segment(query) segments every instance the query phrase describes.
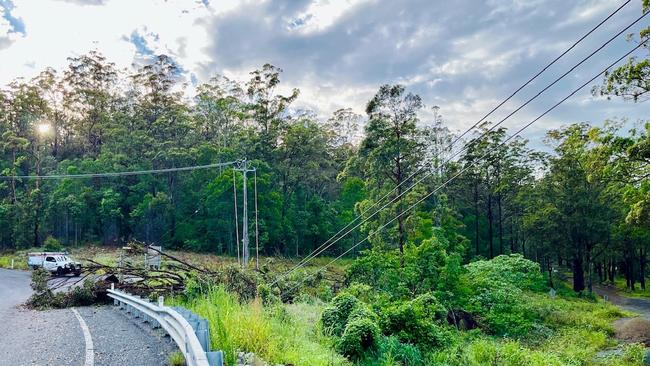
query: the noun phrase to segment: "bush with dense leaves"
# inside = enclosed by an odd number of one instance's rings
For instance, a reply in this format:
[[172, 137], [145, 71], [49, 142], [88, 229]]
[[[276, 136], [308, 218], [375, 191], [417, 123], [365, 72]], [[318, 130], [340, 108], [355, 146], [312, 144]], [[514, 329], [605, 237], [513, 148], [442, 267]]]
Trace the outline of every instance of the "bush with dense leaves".
[[521, 336], [525, 335], [535, 327], [535, 323], [539, 320], [537, 315], [530, 305], [525, 294], [519, 289], [506, 283], [500, 283], [500, 285], [490, 288], [482, 288], [478, 293], [471, 297], [468, 307], [468, 310], [475, 315], [480, 325], [491, 334], [513, 336]]
[[471, 293], [466, 309], [475, 316], [482, 328], [494, 335], [522, 336], [534, 329], [539, 317], [531, 306], [527, 296], [524, 290], [540, 290], [544, 288], [544, 280], [538, 264], [526, 259], [519, 254], [512, 255], [502, 255], [490, 260], [482, 260], [466, 265], [469, 286]]
[[64, 248], [63, 247], [59, 241], [53, 237], [49, 236], [45, 239], [43, 249], [46, 251], [54, 252], [56, 251], [60, 251]]
[[419, 295], [416, 299], [390, 308], [385, 311], [383, 325], [383, 330], [385, 334], [394, 335], [402, 342], [431, 347], [443, 347], [450, 342], [450, 334], [445, 323], [446, 321], [446, 311], [433, 295], [429, 294]]
[[489, 260], [480, 260], [466, 265], [469, 282], [473, 287], [478, 288], [484, 287], [489, 288], [495, 287], [495, 284], [506, 283], [520, 289], [541, 291], [545, 288], [543, 275], [541, 273], [539, 264], [524, 258], [521, 254], [514, 254], [510, 255], [501, 255]]
[[380, 330], [376, 322], [368, 318], [356, 318], [350, 320], [345, 327], [345, 329], [337, 345], [337, 348], [340, 353], [351, 359], [358, 359], [363, 356], [365, 352], [376, 347], [377, 342], [380, 336]]
[[342, 293], [333, 299], [331, 305], [325, 308], [321, 317], [321, 321], [323, 328], [327, 334], [338, 336], [342, 336], [350, 316], [360, 305], [360, 302], [357, 298], [350, 294]]
[[348, 281], [368, 285], [378, 292], [388, 294], [394, 299], [404, 300], [411, 297], [415, 294], [421, 294], [431, 292], [441, 292], [452, 293], [456, 290], [462, 268], [460, 264], [460, 256], [454, 253], [447, 253], [450, 243], [439, 230], [434, 230], [433, 235], [417, 244], [409, 243], [405, 246], [403, 258], [398, 250], [382, 250], [372, 249], [366, 252], [350, 266], [347, 275]]

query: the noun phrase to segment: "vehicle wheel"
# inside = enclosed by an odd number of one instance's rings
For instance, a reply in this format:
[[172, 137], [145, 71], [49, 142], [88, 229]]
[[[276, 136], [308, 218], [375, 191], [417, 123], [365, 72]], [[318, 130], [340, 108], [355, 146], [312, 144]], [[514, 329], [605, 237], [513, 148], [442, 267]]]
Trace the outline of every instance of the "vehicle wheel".
[[74, 272], [74, 276], [77, 277], [79, 277], [81, 274], [81, 270], [75, 270]]
[[39, 267], [35, 265], [33, 266], [32, 267], [33, 270], [37, 270]]
[[63, 268], [59, 267], [58, 266], [56, 273], [57, 276], [63, 276], [64, 273]]

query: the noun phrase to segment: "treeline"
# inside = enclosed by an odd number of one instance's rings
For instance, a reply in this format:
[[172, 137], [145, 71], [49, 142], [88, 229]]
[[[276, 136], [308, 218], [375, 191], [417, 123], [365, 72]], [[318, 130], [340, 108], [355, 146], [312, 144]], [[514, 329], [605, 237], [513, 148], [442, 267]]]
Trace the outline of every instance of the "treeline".
[[[555, 264], [571, 266], [576, 292], [590, 287], [595, 277], [613, 280], [616, 273], [625, 275], [630, 287], [639, 281], [643, 287], [647, 248], [650, 243], [649, 128], [623, 132], [621, 124], [609, 123], [602, 129], [579, 123], [548, 132], [546, 142], [555, 150], [551, 155], [533, 150], [518, 136], [511, 137], [506, 129], [486, 122], [462, 141], [446, 126], [436, 106], [431, 121], [419, 120], [425, 103], [399, 85], [383, 85], [367, 104], [365, 117], [343, 108], [324, 121], [314, 113], [291, 107], [300, 92], [278, 93], [281, 70], [269, 64], [250, 73], [250, 79], [242, 83], [219, 76], [196, 88], [191, 98], [181, 80], [182, 70], [171, 58], [162, 55], [135, 71], [120, 70], [96, 51], [72, 59], [64, 73], [48, 69], [30, 81], [16, 80], [0, 93], [1, 170], [4, 177], [0, 183], [0, 250], [39, 246], [49, 234], [70, 246], [93, 242], [115, 246], [131, 239], [161, 243], [166, 247], [237, 255], [233, 178], [241, 208], [242, 180], [238, 172], [234, 179], [232, 167], [133, 176], [46, 180], [9, 177], [14, 176], [95, 173], [173, 168], [233, 161], [246, 157], [257, 170], [260, 248], [266, 255], [306, 256], [354, 219], [358, 219], [325, 252], [332, 255], [347, 251], [399, 249], [402, 264], [406, 246], [416, 246], [435, 235], [444, 235], [447, 251], [466, 261], [477, 257], [492, 258], [500, 254], [520, 253], [542, 264], [550, 272]], [[644, 94], [643, 87], [611, 72], [597, 93], [629, 97], [636, 101]], [[251, 194], [251, 229], [254, 219]], [[255, 191], [250, 179], [248, 192]]]
[[[337, 175], [354, 150], [352, 143], [357, 133], [359, 118], [349, 110], [337, 111], [327, 123], [318, 123], [310, 112], [290, 112], [290, 105], [299, 94], [281, 95], [276, 92], [281, 70], [269, 65], [252, 72], [250, 80], [242, 84], [219, 76], [198, 87], [193, 98], [186, 97], [186, 88], [180, 81], [182, 70], [171, 58], [161, 55], [134, 72], [119, 69], [97, 52], [70, 59], [68, 68], [62, 74], [49, 68], [31, 81], [16, 80], [0, 93], [1, 170], [4, 176], [92, 173], [161, 169], [218, 163], [248, 158], [257, 169], [260, 241], [264, 253], [302, 254], [326, 239], [333, 230], [353, 215], [354, 204], [364, 188], [355, 179], [337, 180]], [[222, 168], [137, 176], [47, 180], [5, 177], [0, 184], [0, 221], [3, 229], [0, 235], [0, 248], [22, 248], [41, 245], [46, 235], [52, 235], [67, 245], [86, 243], [119, 244], [131, 239], [162, 243], [166, 246], [232, 254], [236, 252], [232, 169], [227, 166]], [[241, 221], [242, 185], [241, 174], [236, 176]], [[249, 179], [249, 192], [253, 192], [253, 179]]]

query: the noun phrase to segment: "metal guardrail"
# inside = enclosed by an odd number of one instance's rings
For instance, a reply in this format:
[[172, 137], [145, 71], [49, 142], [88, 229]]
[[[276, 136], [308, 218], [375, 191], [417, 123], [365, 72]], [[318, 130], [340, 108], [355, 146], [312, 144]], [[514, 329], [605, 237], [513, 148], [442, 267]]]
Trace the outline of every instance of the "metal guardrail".
[[133, 295], [114, 289], [114, 285], [111, 285], [111, 289], [107, 291], [109, 297], [114, 299], [115, 304], [125, 309], [136, 317], [140, 317], [154, 326], [158, 325], [165, 330], [178, 346], [184, 356], [188, 366], [223, 366], [223, 355], [221, 351], [210, 352], [209, 329], [207, 320], [200, 318], [186, 309], [168, 307], [164, 305], [162, 296], [158, 298], [157, 304]]

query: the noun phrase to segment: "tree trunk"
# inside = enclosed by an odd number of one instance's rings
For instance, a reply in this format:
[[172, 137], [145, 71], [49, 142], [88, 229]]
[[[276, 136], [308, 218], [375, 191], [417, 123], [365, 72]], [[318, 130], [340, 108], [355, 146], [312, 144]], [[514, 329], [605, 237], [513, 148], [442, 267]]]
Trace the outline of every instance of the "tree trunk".
[[574, 254], [572, 267], [573, 273], [573, 289], [576, 293], [585, 290], [585, 283], [583, 265], [583, 261], [582, 256], [578, 254]]
[[646, 252], [642, 249], [644, 248], [640, 248], [639, 253], [640, 251], [639, 260], [639, 277], [640, 285], [642, 290], [645, 290], [645, 270], [646, 256]]
[[593, 270], [592, 253], [592, 249], [590, 245], [587, 250], [587, 257], [588, 275], [588, 279], [587, 288], [589, 293], [593, 293]]
[[476, 178], [474, 184], [474, 203], [475, 225], [475, 254], [477, 257], [480, 253], [479, 242], [479, 204], [478, 199], [479, 201], [478, 182], [478, 178]]
[[497, 196], [498, 219], [499, 241], [500, 253], [498, 254], [504, 254], [503, 232], [503, 225], [502, 204], [502, 196], [500, 192], [499, 192]]
[[510, 218], [510, 254], [515, 253], [514, 231], [514, 225], [512, 215]]
[[[13, 205], [16, 205], [16, 199], [17, 201], [16, 194], [16, 179], [12, 177], [11, 180], [11, 185], [12, 195], [11, 199]], [[12, 175], [16, 175], [16, 169], [15, 171], [16, 161], [16, 151], [14, 148], [12, 151]]]
[[604, 277], [603, 268], [604, 267], [603, 262], [598, 262], [596, 266], [596, 271], [598, 276], [599, 282], [600, 283], [602, 283], [604, 281]]
[[493, 223], [492, 200], [492, 194], [488, 193], [487, 207], [488, 227], [489, 250], [489, 257], [490, 259], [494, 258], [494, 254], [493, 231]]

